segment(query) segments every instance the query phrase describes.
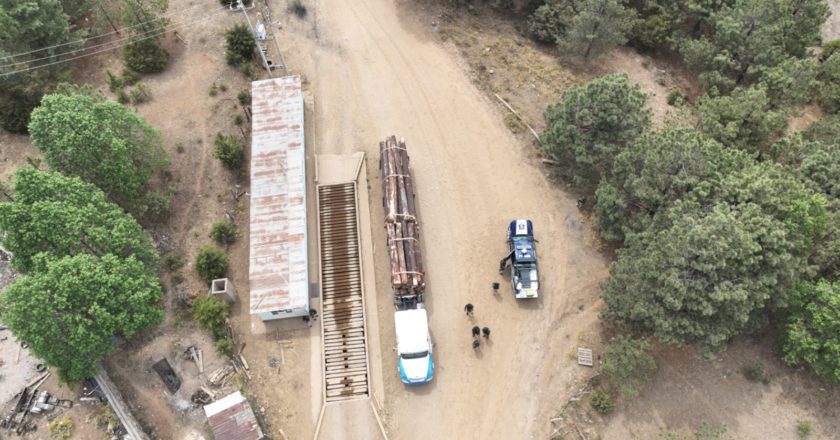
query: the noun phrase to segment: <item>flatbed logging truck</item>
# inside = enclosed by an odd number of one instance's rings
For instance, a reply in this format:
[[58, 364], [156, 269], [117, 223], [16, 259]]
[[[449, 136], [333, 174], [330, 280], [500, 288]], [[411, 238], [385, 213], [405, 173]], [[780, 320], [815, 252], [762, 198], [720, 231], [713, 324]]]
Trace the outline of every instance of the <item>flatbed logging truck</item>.
[[391, 281], [395, 305], [396, 349], [398, 357], [398, 369], [402, 382], [410, 385], [426, 383], [432, 380], [434, 371], [432, 352], [433, 346], [428, 325], [428, 317], [424, 306], [425, 278], [419, 239], [419, 227], [417, 223], [414, 188], [409, 169], [409, 159], [404, 141], [392, 136], [380, 143], [380, 172], [383, 194], [384, 219], [391, 272]]

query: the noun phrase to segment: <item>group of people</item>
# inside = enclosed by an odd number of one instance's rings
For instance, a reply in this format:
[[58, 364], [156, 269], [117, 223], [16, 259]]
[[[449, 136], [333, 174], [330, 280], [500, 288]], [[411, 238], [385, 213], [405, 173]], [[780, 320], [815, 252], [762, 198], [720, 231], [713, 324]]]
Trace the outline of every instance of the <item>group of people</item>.
[[[472, 326], [472, 334], [473, 340], [472, 345], [473, 349], [478, 350], [481, 344], [480, 339], [482, 336], [489, 341], [490, 331], [489, 327], [485, 327], [481, 328], [478, 326]], [[474, 305], [470, 303], [467, 303], [464, 308], [466, 315], [473, 318]]]

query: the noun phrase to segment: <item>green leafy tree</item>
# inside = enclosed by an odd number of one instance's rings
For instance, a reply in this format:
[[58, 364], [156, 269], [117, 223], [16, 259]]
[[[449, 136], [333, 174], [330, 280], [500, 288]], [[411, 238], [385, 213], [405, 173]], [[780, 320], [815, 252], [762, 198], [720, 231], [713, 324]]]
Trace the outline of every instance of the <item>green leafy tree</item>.
[[564, 91], [557, 104], [549, 105], [544, 114], [547, 127], [540, 137], [545, 152], [558, 158], [561, 164], [559, 170], [568, 177], [572, 177], [577, 184], [592, 184], [597, 182], [602, 174], [609, 172], [613, 158], [649, 128], [651, 113], [644, 94], [638, 85], [630, 85], [626, 74], [612, 74], [592, 81], [583, 86], [573, 86]]
[[790, 364], [808, 363], [818, 375], [840, 383], [840, 283], [824, 281], [813, 283], [802, 283], [798, 285], [790, 310], [783, 343], [784, 360]]
[[711, 16], [725, 6], [731, 6], [736, 0], [653, 0], [649, 3], [652, 3], [661, 9], [663, 14], [668, 18], [672, 25], [680, 34], [688, 37], [695, 38], [708, 31], [711, 27]]
[[825, 198], [811, 191], [789, 171], [777, 165], [764, 162], [736, 171], [711, 185], [698, 187], [683, 199], [674, 202], [660, 228], [652, 228], [627, 238], [616, 262], [611, 265], [609, 279], [604, 282], [602, 296], [607, 304], [603, 317], [653, 335], [670, 345], [696, 345], [706, 352], [720, 350], [730, 338], [747, 329], [757, 329], [765, 323], [767, 310], [785, 308], [790, 287], [801, 277], [811, 275], [808, 258], [816, 240], [824, 233], [827, 220]]
[[571, 20], [576, 14], [576, 0], [553, 0], [547, 2], [536, 9], [528, 18], [528, 30], [535, 40], [545, 43], [554, 43], [565, 34], [566, 30], [569, 26]]
[[699, 105], [701, 130], [726, 146], [733, 146], [752, 153], [761, 153], [769, 145], [770, 141], [780, 136], [787, 126], [784, 112], [773, 109], [764, 87], [752, 87], [748, 89], [735, 89], [730, 96], [711, 97], [707, 95], [700, 99]]
[[557, 41], [559, 47], [564, 51], [587, 60], [601, 55], [616, 46], [627, 42], [627, 35], [634, 24], [635, 14], [633, 10], [625, 8], [621, 0], [580, 0], [578, 12], [571, 21], [565, 33]]
[[217, 133], [214, 143], [215, 145], [214, 156], [221, 161], [223, 165], [229, 169], [234, 170], [240, 169], [244, 160], [244, 146], [241, 140], [235, 135], [225, 135]]
[[834, 54], [827, 59], [821, 64], [819, 77], [822, 82], [819, 95], [819, 100], [820, 104], [825, 111], [829, 113], [837, 113], [840, 109], [840, 54]]
[[749, 327], [750, 320], [756, 312], [765, 308], [791, 258], [791, 245], [786, 238], [784, 225], [765, 215], [754, 205], [736, 209], [722, 203], [707, 213], [694, 213], [696, 209], [678, 201], [669, 213], [674, 225], [660, 231], [649, 231], [628, 238], [626, 247], [619, 252], [618, 260], [610, 266], [610, 275], [603, 285], [602, 297], [608, 306], [601, 316], [653, 335], [666, 344], [679, 346], [694, 345], [707, 353], [722, 349], [729, 340]]
[[840, 115], [836, 114], [830, 114], [816, 121], [807, 128], [802, 133], [805, 139], [817, 141], [827, 144], [837, 143], [840, 138]]
[[227, 302], [215, 295], [206, 295], [196, 298], [191, 305], [191, 311], [194, 318], [205, 329], [211, 332], [215, 339], [221, 339], [225, 337], [225, 321], [229, 314], [229, 306]]
[[45, 97], [39, 107], [33, 111], [30, 132], [34, 143], [44, 155], [51, 168], [65, 173], [79, 176], [101, 188], [108, 197], [129, 209], [140, 202], [145, 192], [144, 185], [154, 172], [163, 168], [168, 162], [161, 135], [143, 119], [122, 105], [84, 95], [65, 95], [53, 94]]
[[21, 272], [31, 272], [34, 268], [36, 256], [43, 254], [56, 258], [87, 253], [96, 256], [111, 254], [121, 257], [133, 256], [151, 268], [155, 268], [157, 259], [154, 248], [150, 245], [137, 221], [117, 206], [107, 201], [100, 190], [76, 177], [67, 177], [55, 172], [47, 172], [24, 168], [18, 170], [13, 182], [14, 201], [0, 204], [0, 243], [14, 255], [12, 266]]
[[0, 0], [0, 59], [0, 101], [0, 126], [11, 132], [20, 133], [26, 132], [31, 111], [37, 106], [44, 93], [48, 92], [59, 82], [70, 78], [72, 71], [70, 64], [58, 62], [66, 58], [60, 55], [81, 47], [81, 43], [77, 42], [80, 36], [70, 30], [69, 20], [58, 0]]
[[49, 365], [58, 368], [65, 379], [72, 382], [91, 377], [95, 374], [95, 368], [114, 348], [112, 337], [130, 337], [139, 331], [160, 323], [164, 314], [159, 304], [162, 294], [158, 279], [133, 257], [122, 259], [112, 255], [98, 257], [82, 254], [52, 260], [44, 255], [35, 258], [33, 274], [20, 278], [0, 296], [0, 308], [3, 322], [18, 339], [28, 344], [31, 352]]
[[696, 189], [707, 188], [731, 173], [748, 165], [752, 160], [737, 150], [726, 149], [716, 141], [705, 136], [694, 128], [676, 127], [645, 134], [615, 157], [611, 172], [600, 181], [596, 194], [596, 206], [597, 222], [603, 238], [614, 241], [622, 241], [625, 234], [640, 233], [657, 224], [657, 220], [674, 202], [683, 198]]
[[240, 65], [249, 61], [253, 58], [256, 47], [256, 42], [253, 35], [250, 30], [246, 25], [240, 23], [229, 28], [225, 31], [226, 47], [225, 53], [228, 65]]
[[201, 279], [208, 283], [215, 279], [224, 277], [228, 266], [228, 261], [224, 251], [213, 245], [205, 245], [200, 249], [196, 259], [196, 269]]
[[631, 339], [619, 334], [611, 340], [605, 347], [602, 360], [601, 371], [623, 396], [629, 399], [635, 398], [641, 389], [650, 379], [657, 368], [656, 362], [650, 352], [650, 344], [644, 339]]

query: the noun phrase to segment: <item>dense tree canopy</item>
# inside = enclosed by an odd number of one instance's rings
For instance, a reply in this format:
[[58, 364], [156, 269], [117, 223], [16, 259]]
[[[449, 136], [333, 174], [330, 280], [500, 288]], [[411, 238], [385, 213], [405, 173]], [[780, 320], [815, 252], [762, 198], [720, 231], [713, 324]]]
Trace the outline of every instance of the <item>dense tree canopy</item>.
[[644, 94], [636, 84], [631, 86], [625, 74], [613, 74], [592, 81], [583, 86], [572, 86], [563, 93], [558, 103], [549, 106], [545, 112], [546, 128], [541, 137], [544, 150], [559, 159], [561, 164], [559, 171], [580, 184], [595, 184], [602, 174], [609, 171], [614, 157], [649, 127], [651, 114]]
[[68, 17], [64, 12], [60, 0], [0, 0], [0, 58], [5, 58], [0, 61], [0, 126], [9, 131], [21, 133], [26, 131], [31, 111], [37, 106], [43, 94], [49, 92], [57, 82], [70, 78], [70, 65], [66, 63], [55, 63], [63, 58], [58, 55], [80, 47], [79, 43], [67, 44], [78, 40], [79, 35], [71, 32]]
[[782, 111], [773, 109], [764, 87], [752, 87], [748, 89], [739, 88], [733, 91], [731, 95], [714, 97], [706, 96], [699, 101], [700, 127], [702, 131], [727, 146], [734, 146], [752, 153], [760, 153], [769, 145], [770, 141], [782, 134], [787, 125], [785, 115]]
[[627, 41], [627, 35], [634, 24], [635, 12], [631, 9], [625, 8], [622, 0], [579, 0], [576, 13], [569, 23], [563, 35], [558, 38], [557, 43], [564, 52], [580, 57], [585, 60], [602, 55], [610, 49]]
[[701, 80], [709, 87], [714, 86], [723, 92], [728, 92], [738, 85], [747, 85], [759, 79], [762, 69], [779, 65], [792, 57], [802, 57], [806, 55], [806, 47], [820, 42], [820, 27], [828, 16], [828, 7], [822, 0], [737, 0], [709, 13], [709, 23], [710, 31], [706, 38], [686, 39], [682, 41], [681, 49], [689, 66], [701, 73]]
[[45, 96], [40, 106], [33, 112], [29, 129], [34, 143], [41, 150], [52, 169], [80, 177], [96, 185], [103, 190], [108, 197], [126, 207], [136, 206], [145, 193], [144, 185], [153, 173], [167, 164], [168, 158], [164, 149], [161, 135], [143, 119], [122, 105], [87, 95], [69, 95], [54, 94]]
[[564, 36], [572, 18], [576, 15], [576, 0], [549, 0], [534, 11], [528, 18], [528, 30], [535, 40], [545, 43], [556, 43], [559, 37]]
[[840, 283], [836, 282], [821, 281], [816, 283], [801, 283], [796, 290], [788, 319], [783, 345], [784, 358], [789, 364], [808, 363], [818, 375], [840, 382]]
[[48, 364], [61, 370], [66, 380], [77, 381], [93, 376], [96, 365], [114, 349], [113, 337], [129, 337], [141, 330], [157, 324], [162, 320], [163, 312], [158, 304], [163, 296], [157, 278], [146, 270], [143, 264], [133, 257], [122, 259], [109, 254], [100, 258], [82, 254], [52, 260], [48, 255], [40, 255], [34, 258], [35, 273], [20, 278], [0, 296], [0, 307], [3, 323], [8, 326], [18, 339], [28, 344], [33, 353]]
[[54, 258], [87, 253], [97, 256], [111, 254], [122, 257], [133, 256], [151, 268], [156, 267], [156, 255], [136, 220], [117, 206], [107, 201], [100, 190], [76, 177], [67, 177], [55, 172], [44, 172], [26, 168], [18, 170], [13, 182], [14, 201], [0, 204], [0, 241], [6, 249], [13, 253], [12, 266], [25, 273], [33, 270], [35, 256], [44, 253]]
[[823, 235], [827, 221], [825, 198], [811, 191], [789, 171], [773, 163], [758, 163], [743, 169], [737, 169], [723, 178], [714, 177], [705, 185], [699, 185], [687, 196], [673, 203], [656, 227], [628, 236], [616, 262], [611, 265], [609, 279], [604, 283], [602, 296], [607, 304], [604, 317], [654, 335], [665, 343], [677, 345], [696, 345], [707, 351], [719, 350], [731, 338], [746, 329], [761, 326], [767, 307], [782, 308], [786, 306], [790, 288], [799, 279], [812, 273], [808, 258], [816, 240]]
[[663, 214], [676, 201], [685, 197], [696, 189], [713, 185], [727, 175], [748, 165], [750, 159], [736, 150], [727, 149], [714, 140], [707, 137], [693, 128], [677, 127], [643, 134], [638, 140], [616, 156], [611, 172], [602, 179], [597, 190], [596, 207], [597, 221], [603, 237], [610, 240], [623, 240], [625, 234], [642, 232], [656, 223], [657, 216]]
[[820, 68], [819, 76], [822, 82], [821, 89], [819, 95], [819, 101], [822, 107], [826, 112], [833, 113], [840, 111], [840, 53], [836, 53], [825, 60], [822, 64]]

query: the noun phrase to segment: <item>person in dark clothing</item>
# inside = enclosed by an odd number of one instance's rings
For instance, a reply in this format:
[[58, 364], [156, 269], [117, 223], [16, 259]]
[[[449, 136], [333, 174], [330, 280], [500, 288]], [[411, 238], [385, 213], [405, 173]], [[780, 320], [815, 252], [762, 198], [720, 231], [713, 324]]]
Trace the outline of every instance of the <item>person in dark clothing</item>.
[[576, 204], [577, 208], [580, 209], [584, 207], [587, 201], [587, 200], [586, 196], [582, 196], [577, 199]]
[[493, 282], [492, 285], [493, 293], [494, 295], [498, 295], [499, 293], [500, 283], [496, 282]]
[[499, 273], [502, 274], [507, 266], [507, 262], [510, 260], [512, 261], [514, 255], [514, 251], [511, 251], [509, 254], [500, 261], [499, 269]]
[[482, 329], [482, 333], [484, 338], [489, 339], [490, 335], [490, 329], [487, 327], [483, 327]]
[[474, 308], [473, 304], [469, 303], [467, 303], [464, 308], [465, 313], [469, 316], [473, 316], [473, 312]]
[[317, 320], [318, 313], [316, 309], [310, 308], [309, 311], [309, 315], [310, 319], [314, 321]]
[[472, 346], [474, 350], [478, 350], [480, 347], [480, 343], [479, 339], [474, 339], [472, 343]]
[[477, 326], [474, 326], [472, 329], [472, 335], [474, 338], [478, 338], [480, 334], [481, 329]]

